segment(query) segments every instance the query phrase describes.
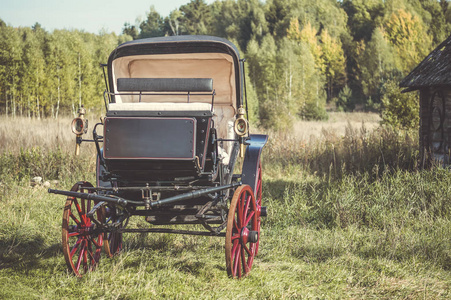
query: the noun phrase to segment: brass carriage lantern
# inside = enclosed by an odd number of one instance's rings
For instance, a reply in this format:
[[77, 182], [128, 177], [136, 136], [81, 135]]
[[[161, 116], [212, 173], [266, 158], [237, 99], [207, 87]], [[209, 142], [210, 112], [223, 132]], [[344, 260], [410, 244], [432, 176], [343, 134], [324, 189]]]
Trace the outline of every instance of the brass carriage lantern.
[[88, 120], [83, 117], [87, 113], [82, 104], [78, 111], [78, 117], [74, 118], [71, 124], [71, 128], [73, 133], [76, 134], [76, 142], [75, 155], [78, 156], [80, 152], [80, 145], [82, 141], [82, 135], [86, 133], [88, 128]]
[[240, 158], [244, 157], [245, 149], [246, 143], [245, 145], [245, 140], [244, 136], [248, 133], [249, 126], [248, 122], [244, 116], [245, 114], [245, 110], [243, 107], [239, 107], [237, 117], [234, 123], [234, 129], [235, 133], [239, 136], [240, 142]]

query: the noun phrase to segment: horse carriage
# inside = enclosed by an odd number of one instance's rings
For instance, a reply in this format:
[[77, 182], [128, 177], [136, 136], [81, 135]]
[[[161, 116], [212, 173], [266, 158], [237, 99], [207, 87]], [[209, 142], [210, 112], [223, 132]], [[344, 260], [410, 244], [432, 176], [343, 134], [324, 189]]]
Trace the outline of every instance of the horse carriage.
[[[76, 155], [82, 142], [94, 142], [97, 152], [96, 185], [81, 180], [69, 191], [50, 189], [48, 192], [67, 196], [62, 225], [62, 242], [65, 259], [70, 271], [80, 277], [97, 266], [103, 248], [108, 258], [123, 251], [123, 233], [144, 232], [184, 234], [225, 237], [226, 268], [229, 276], [239, 278], [249, 273], [259, 248], [261, 217], [266, 216], [266, 209], [262, 204], [262, 186], [261, 151], [267, 140], [267, 135], [249, 134], [243, 61], [234, 45], [225, 39], [206, 36], [178, 36], [136, 40], [122, 44], [112, 52], [104, 69], [106, 89], [104, 96], [106, 115], [93, 129], [93, 139], [83, 139], [87, 129], [84, 108], [79, 109], [79, 116], [72, 121], [72, 129], [76, 136]], [[148, 228], [129, 228], [129, 219], [133, 216], [141, 216], [150, 224]]]

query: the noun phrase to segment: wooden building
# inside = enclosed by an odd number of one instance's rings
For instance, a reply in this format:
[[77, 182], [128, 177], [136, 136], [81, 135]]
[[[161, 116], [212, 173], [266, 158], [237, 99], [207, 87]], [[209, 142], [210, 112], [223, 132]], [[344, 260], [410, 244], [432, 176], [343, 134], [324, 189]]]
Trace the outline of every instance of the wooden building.
[[403, 91], [419, 91], [420, 95], [420, 126], [419, 130], [420, 156], [422, 166], [429, 165], [433, 160], [445, 165], [451, 164], [451, 70], [451, 35], [435, 49], [414, 69], [400, 83], [400, 87], [407, 88]]

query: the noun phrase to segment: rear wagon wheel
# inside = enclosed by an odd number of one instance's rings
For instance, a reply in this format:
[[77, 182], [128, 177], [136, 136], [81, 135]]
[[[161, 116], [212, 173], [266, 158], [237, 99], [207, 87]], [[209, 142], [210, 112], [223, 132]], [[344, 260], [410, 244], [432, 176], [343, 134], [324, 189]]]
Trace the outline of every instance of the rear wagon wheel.
[[[62, 243], [63, 251], [68, 269], [78, 277], [80, 277], [89, 271], [94, 270], [99, 262], [103, 245], [109, 243], [104, 238], [104, 234], [98, 230], [96, 224], [86, 215], [94, 206], [98, 201], [68, 197], [65, 206], [63, 214], [62, 231]], [[71, 191], [90, 193], [86, 188], [93, 186], [87, 182], [79, 182], [72, 187]], [[95, 216], [97, 221], [103, 223], [105, 219], [105, 213], [103, 208], [97, 211]]]

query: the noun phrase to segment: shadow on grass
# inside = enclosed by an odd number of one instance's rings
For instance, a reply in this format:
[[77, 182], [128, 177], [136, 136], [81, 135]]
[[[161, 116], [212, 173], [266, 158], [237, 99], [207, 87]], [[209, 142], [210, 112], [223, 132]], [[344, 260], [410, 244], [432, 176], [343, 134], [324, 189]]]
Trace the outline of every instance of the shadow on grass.
[[0, 269], [4, 269], [8, 268], [16, 270], [28, 270], [41, 267], [42, 265], [42, 260], [61, 255], [62, 258], [61, 244], [57, 243], [47, 246], [43, 237], [37, 236], [33, 238], [23, 241], [18, 241], [14, 238], [0, 240]]
[[198, 276], [203, 273], [202, 272], [201, 270], [205, 268], [206, 264], [205, 262], [199, 261], [193, 261], [189, 259], [184, 259], [184, 260], [176, 262], [174, 265], [175, 268], [185, 273], [190, 274], [197, 276]]

